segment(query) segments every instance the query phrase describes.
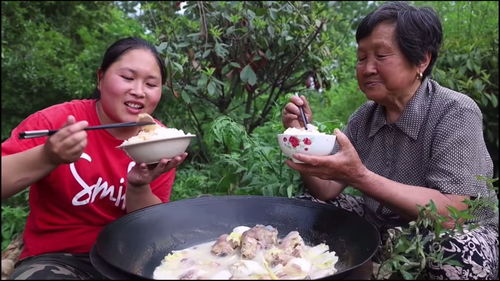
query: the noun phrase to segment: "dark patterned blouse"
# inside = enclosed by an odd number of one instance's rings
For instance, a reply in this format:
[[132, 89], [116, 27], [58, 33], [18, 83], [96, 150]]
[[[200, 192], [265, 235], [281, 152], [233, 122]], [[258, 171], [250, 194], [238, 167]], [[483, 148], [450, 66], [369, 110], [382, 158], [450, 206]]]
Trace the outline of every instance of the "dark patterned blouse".
[[[384, 107], [372, 101], [365, 103], [352, 115], [348, 124], [344, 131], [356, 149], [363, 163], [369, 170], [387, 178], [405, 184], [419, 186], [435, 189], [445, 194], [469, 195], [473, 198], [482, 197], [497, 201], [495, 193], [487, 188], [486, 180], [479, 180], [477, 176], [491, 178], [493, 174], [493, 165], [483, 138], [482, 113], [474, 101], [468, 96], [441, 86], [436, 81], [426, 78], [418, 90], [406, 106], [399, 120], [390, 124], [386, 122]], [[406, 221], [391, 210], [372, 198], [365, 196], [365, 213], [368, 220], [383, 228], [404, 225]], [[478, 222], [498, 225], [498, 214], [488, 209], [482, 209], [475, 214]]]

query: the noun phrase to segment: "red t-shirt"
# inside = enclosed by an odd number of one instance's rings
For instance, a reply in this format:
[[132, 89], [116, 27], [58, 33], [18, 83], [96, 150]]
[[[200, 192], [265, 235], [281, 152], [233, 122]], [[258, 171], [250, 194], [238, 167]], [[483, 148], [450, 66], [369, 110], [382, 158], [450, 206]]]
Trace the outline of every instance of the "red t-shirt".
[[[123, 151], [117, 148], [123, 141], [115, 138], [105, 130], [87, 130], [88, 143], [80, 159], [73, 163], [60, 165], [45, 177], [30, 186], [29, 195], [30, 212], [27, 219], [24, 234], [24, 249], [20, 256], [22, 258], [49, 252], [58, 252], [81, 253], [89, 252], [99, 233], [107, 224], [126, 214], [125, 207], [125, 197], [127, 173], [135, 164]], [[23, 131], [47, 129], [59, 129], [65, 124], [68, 115], [74, 115], [77, 121], [87, 120], [90, 126], [100, 125], [96, 110], [96, 100], [75, 100], [52, 106], [31, 115], [19, 124], [13, 131], [9, 139], [2, 143], [2, 156], [21, 152], [45, 143], [47, 137], [27, 139], [19, 139], [18, 134]], [[158, 196], [163, 203], [169, 201], [172, 185], [175, 178], [175, 169], [162, 175], [153, 181], [150, 185], [154, 194]]]

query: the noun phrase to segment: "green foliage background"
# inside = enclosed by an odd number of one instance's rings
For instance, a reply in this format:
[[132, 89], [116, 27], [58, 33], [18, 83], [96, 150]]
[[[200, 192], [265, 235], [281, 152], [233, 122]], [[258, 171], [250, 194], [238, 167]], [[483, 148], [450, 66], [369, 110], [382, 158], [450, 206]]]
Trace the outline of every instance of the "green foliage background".
[[[30, 114], [48, 106], [70, 100], [90, 97], [94, 87], [96, 72], [106, 47], [120, 37], [139, 36], [155, 42], [165, 59], [169, 77], [161, 103], [154, 115], [166, 124], [199, 135], [189, 148], [189, 158], [178, 171], [172, 201], [207, 194], [253, 194], [275, 196], [294, 196], [302, 190], [299, 175], [283, 164], [284, 158], [277, 145], [276, 133], [282, 131], [280, 111], [294, 92], [307, 95], [314, 109], [314, 122], [322, 131], [330, 132], [335, 128], [342, 128], [353, 111], [366, 100], [359, 90], [355, 77], [355, 29], [362, 16], [382, 2], [376, 1], [304, 1], [284, 2], [268, 1], [252, 2], [242, 1], [188, 2], [184, 14], [179, 14], [179, 2], [140, 2], [141, 12], [135, 12], [138, 1], [76, 1], [68, 2], [46, 1], [2, 1], [2, 86], [1, 137], [4, 141], [16, 125]], [[498, 1], [415, 1], [414, 5], [435, 7], [443, 20], [444, 44], [434, 72], [434, 78], [443, 85], [467, 94], [475, 100], [483, 111], [485, 137], [495, 164], [495, 176], [498, 176]], [[22, 230], [28, 210], [25, 191], [2, 203], [2, 249]], [[307, 89], [305, 79], [313, 75], [322, 91]]]

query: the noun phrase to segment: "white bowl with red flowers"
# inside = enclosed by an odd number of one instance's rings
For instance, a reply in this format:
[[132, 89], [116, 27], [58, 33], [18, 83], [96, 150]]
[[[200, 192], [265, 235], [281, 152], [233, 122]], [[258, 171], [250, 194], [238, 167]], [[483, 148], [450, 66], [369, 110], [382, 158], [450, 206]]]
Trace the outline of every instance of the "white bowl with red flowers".
[[303, 163], [293, 157], [293, 154], [298, 153], [310, 155], [321, 156], [330, 155], [334, 147], [336, 139], [335, 135], [328, 134], [319, 132], [315, 127], [308, 124], [308, 129], [302, 128], [289, 128], [283, 133], [277, 135], [279, 145], [283, 153], [297, 163]]

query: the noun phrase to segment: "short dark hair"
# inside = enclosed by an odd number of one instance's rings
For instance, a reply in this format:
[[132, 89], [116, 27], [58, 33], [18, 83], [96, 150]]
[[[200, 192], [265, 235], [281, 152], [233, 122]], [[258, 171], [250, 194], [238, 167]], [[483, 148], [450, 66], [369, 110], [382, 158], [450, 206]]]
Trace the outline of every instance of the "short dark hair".
[[[123, 55], [128, 51], [136, 49], [145, 49], [150, 51], [155, 57], [161, 72], [161, 79], [162, 85], [166, 82], [165, 65], [162, 59], [155, 46], [149, 42], [141, 38], [133, 37], [128, 37], [120, 39], [109, 46], [104, 55], [101, 65], [99, 69], [104, 72], [116, 61]], [[96, 85], [92, 98], [100, 99], [100, 92]]]
[[396, 28], [395, 32], [396, 40], [403, 54], [412, 64], [417, 65], [423, 61], [426, 53], [430, 52], [431, 56], [430, 63], [424, 72], [423, 77], [430, 75], [433, 66], [437, 58], [442, 41], [442, 26], [439, 18], [436, 12], [430, 7], [414, 7], [405, 2], [398, 2], [387, 2], [368, 14], [361, 22], [358, 27], [356, 33], [356, 41], [358, 42], [371, 34], [373, 30], [379, 23], [384, 22], [396, 23]]

